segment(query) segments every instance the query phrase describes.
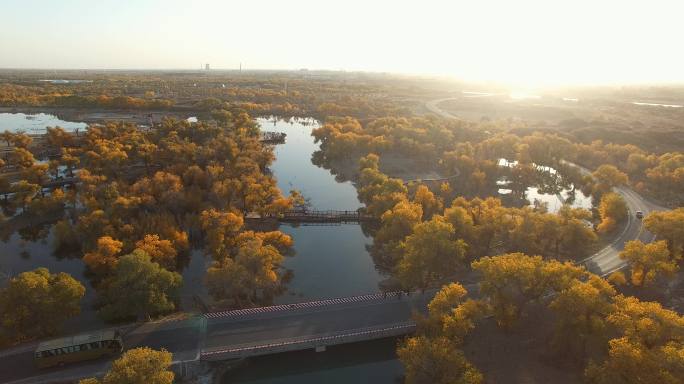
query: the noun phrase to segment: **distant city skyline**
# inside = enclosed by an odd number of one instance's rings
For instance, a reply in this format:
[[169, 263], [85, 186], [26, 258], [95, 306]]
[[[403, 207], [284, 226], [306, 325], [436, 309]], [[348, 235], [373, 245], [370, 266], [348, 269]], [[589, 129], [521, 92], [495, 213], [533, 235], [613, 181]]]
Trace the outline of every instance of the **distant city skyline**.
[[516, 1], [448, 1], [426, 0], [418, 2], [382, 1], [210, 1], [148, 0], [122, 5], [118, 1], [48, 0], [3, 0], [1, 13], [0, 68], [89, 69], [196, 69], [209, 63], [211, 69], [291, 69], [366, 71], [449, 76], [470, 81], [495, 81], [527, 86], [586, 84], [684, 82], [684, 52], [680, 48], [684, 27], [679, 19], [684, 7], [678, 1], [575, 1], [571, 2], [526, 0]]

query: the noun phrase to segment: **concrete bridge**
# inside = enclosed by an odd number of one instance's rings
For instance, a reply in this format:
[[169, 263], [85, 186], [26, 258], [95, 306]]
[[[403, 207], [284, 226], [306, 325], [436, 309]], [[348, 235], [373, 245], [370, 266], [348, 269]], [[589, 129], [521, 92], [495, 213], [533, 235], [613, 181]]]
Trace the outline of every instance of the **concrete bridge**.
[[206, 329], [200, 355], [201, 360], [214, 361], [309, 349], [324, 351], [326, 347], [334, 345], [392, 337], [408, 334], [415, 330], [415, 323], [412, 317], [413, 312], [425, 312], [430, 299], [434, 296], [434, 292], [422, 294], [418, 293], [409, 294], [394, 292], [325, 300], [311, 302], [206, 314]]
[[[428, 303], [434, 295], [434, 291], [423, 293], [380, 293], [291, 304], [208, 313], [182, 320], [154, 323], [146, 323], [124, 333], [124, 344], [127, 349], [145, 346], [157, 349], [164, 348], [173, 353], [174, 368], [180, 376], [195, 376], [202, 365], [211, 362], [293, 351], [311, 349], [322, 352], [329, 346], [399, 336], [411, 333], [415, 330], [413, 312], [426, 312]], [[106, 372], [112, 361], [100, 360], [46, 370], [37, 370], [32, 361], [35, 345], [29, 344], [8, 350], [0, 350], [0, 382], [18, 384], [39, 382], [43, 383], [72, 381]]]

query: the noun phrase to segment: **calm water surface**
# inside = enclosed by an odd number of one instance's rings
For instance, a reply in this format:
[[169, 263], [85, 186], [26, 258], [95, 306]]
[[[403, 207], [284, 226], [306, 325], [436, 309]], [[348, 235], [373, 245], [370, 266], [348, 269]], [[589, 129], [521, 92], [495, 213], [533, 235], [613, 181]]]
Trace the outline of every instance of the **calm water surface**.
[[[323, 298], [340, 297], [378, 292], [383, 277], [376, 268], [365, 246], [372, 244], [372, 239], [364, 235], [360, 226], [355, 224], [329, 225], [305, 225], [301, 226], [282, 224], [279, 229], [294, 238], [294, 255], [286, 257], [283, 267], [293, 272], [293, 278], [287, 286], [287, 291], [274, 300], [279, 304], [314, 300]], [[312, 153], [319, 148], [314, 142], [310, 131], [318, 125], [315, 120], [286, 120], [258, 118], [262, 130], [283, 132], [287, 134], [286, 143], [275, 146], [276, 159], [271, 168], [280, 189], [286, 194], [293, 189], [299, 190], [307, 199], [311, 209], [328, 209], [353, 210], [362, 206], [357, 197], [356, 190], [351, 182], [338, 183], [329, 171], [318, 167], [311, 162]], [[184, 289], [186, 294], [202, 294], [206, 292], [200, 284], [212, 259], [194, 251], [190, 265], [183, 273], [184, 281], [189, 282]]]
[[[359, 225], [346, 224], [329, 226], [301, 226], [281, 225], [280, 230], [294, 237], [294, 254], [286, 258], [284, 267], [294, 273], [286, 292], [276, 298], [276, 303], [298, 302], [323, 298], [348, 296], [377, 292], [383, 276], [378, 272], [366, 248], [373, 240], [364, 235]], [[396, 339], [389, 339], [375, 342], [336, 347], [324, 353], [305, 352], [285, 354], [250, 360], [248, 364], [226, 377], [224, 382], [249, 383], [343, 383], [356, 382], [393, 383], [402, 370], [394, 354]], [[275, 147], [276, 160], [271, 169], [285, 195], [292, 189], [302, 191], [312, 209], [330, 209], [353, 210], [363, 206], [358, 200], [355, 188], [350, 182], [338, 183], [330, 172], [311, 163], [311, 156], [318, 148], [310, 133], [317, 125], [315, 120], [285, 120], [257, 119], [263, 130], [287, 132], [286, 143]], [[67, 272], [86, 286], [87, 294], [81, 315], [67, 325], [70, 331], [104, 326], [92, 308], [95, 297], [94, 291], [85, 275], [84, 263], [78, 258], [58, 259], [52, 252], [52, 235], [50, 227], [43, 229], [49, 233], [44, 240], [32, 241], [22, 240], [20, 234], [15, 233], [5, 237], [0, 245], [0, 279], [42, 266], [49, 268], [53, 272]], [[48, 126], [58, 125], [68, 129], [85, 128], [85, 124], [64, 122], [51, 115], [0, 114], [0, 130], [23, 130], [28, 133], [36, 133]], [[182, 273], [184, 281], [183, 297], [195, 295], [207, 298], [203, 281], [207, 267], [212, 258], [204, 256], [202, 250], [195, 250]]]
[[[299, 226], [281, 225], [280, 230], [294, 237], [295, 256], [287, 258], [284, 266], [294, 272], [294, 278], [288, 286], [288, 293], [277, 299], [278, 302], [289, 302], [330, 297], [348, 296], [375, 292], [379, 291], [378, 284], [382, 279], [365, 247], [373, 241], [363, 234], [360, 226], [355, 224], [345, 224], [329, 226]], [[311, 130], [318, 125], [314, 120], [292, 121], [258, 119], [263, 130], [285, 132], [287, 136], [285, 145], [275, 146], [276, 162], [271, 166], [280, 188], [285, 192], [296, 188], [306, 197], [312, 209], [354, 210], [362, 206], [357, 197], [356, 191], [351, 182], [338, 183], [329, 171], [314, 165], [310, 160], [314, 151], [318, 150], [318, 144], [314, 143]]]
[[[295, 227], [281, 225], [280, 229], [294, 237], [295, 256], [287, 259], [284, 266], [294, 271], [294, 279], [290, 282], [287, 293], [275, 301], [280, 302], [300, 301], [318, 298], [355, 295], [379, 291], [378, 284], [382, 279], [364, 246], [372, 241], [363, 234], [359, 225], [348, 224], [336, 226], [307, 226]], [[396, 338], [333, 347], [324, 352], [305, 351], [267, 356], [250, 359], [243, 367], [225, 374], [222, 383], [278, 384], [339, 383], [396, 383], [403, 371], [401, 364], [396, 358]], [[311, 120], [303, 122], [259, 119], [263, 130], [287, 132], [286, 144], [277, 146], [276, 151], [277, 158], [272, 168], [282, 191], [298, 189], [308, 198], [312, 209], [355, 209], [361, 207], [354, 187], [350, 182], [338, 183], [330, 172], [311, 164], [311, 154], [318, 149], [310, 133], [315, 126]]]
[[[563, 205], [567, 204], [574, 208], [582, 208], [591, 210], [593, 202], [591, 196], [586, 195], [578, 189], [566, 188], [558, 188], [558, 193], [549, 193], [545, 192], [538, 186], [529, 186], [525, 191], [524, 196], [527, 201], [529, 206], [534, 207], [536, 203], [542, 203], [546, 205], [550, 213], [557, 213]], [[501, 187], [498, 191], [502, 197], [509, 195], [512, 191], [507, 188], [509, 181], [502, 179], [496, 182]], [[516, 165], [518, 161], [509, 161], [505, 159], [500, 159], [498, 165], [505, 167], [511, 167]], [[557, 171], [553, 167], [544, 166], [537, 168], [543, 172], [556, 175]]]
[[28, 134], [38, 134], [45, 133], [47, 127], [53, 127], [58, 126], [63, 128], [67, 131], [72, 131], [79, 130], [83, 131], [87, 128], [87, 123], [65, 121], [60, 119], [54, 115], [42, 113], [33, 114], [17, 113], [0, 113], [0, 132], [7, 130], [11, 132], [17, 132], [21, 131]]

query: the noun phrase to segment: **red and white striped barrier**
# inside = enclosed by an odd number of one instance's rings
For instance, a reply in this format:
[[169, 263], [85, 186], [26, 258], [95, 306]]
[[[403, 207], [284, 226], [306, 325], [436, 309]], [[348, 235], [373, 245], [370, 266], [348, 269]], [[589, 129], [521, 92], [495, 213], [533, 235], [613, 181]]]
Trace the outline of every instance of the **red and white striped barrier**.
[[207, 319], [220, 318], [233, 318], [250, 315], [264, 313], [311, 308], [342, 304], [370, 301], [392, 298], [396, 299], [398, 297], [406, 294], [403, 292], [387, 292], [340, 298], [327, 299], [316, 301], [260, 307], [232, 310], [218, 312], [214, 312], [203, 314]]

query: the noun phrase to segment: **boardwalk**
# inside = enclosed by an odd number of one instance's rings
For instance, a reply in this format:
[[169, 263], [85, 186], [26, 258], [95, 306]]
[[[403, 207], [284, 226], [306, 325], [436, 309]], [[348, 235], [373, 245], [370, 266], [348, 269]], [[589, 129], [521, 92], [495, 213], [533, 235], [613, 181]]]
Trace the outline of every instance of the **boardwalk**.
[[404, 180], [403, 185], [407, 185], [411, 183], [416, 183], [421, 184], [419, 183], [436, 182], [443, 182], [458, 178], [460, 175], [459, 171], [455, 174], [450, 176], [445, 177], [433, 178], [416, 179]]
[[281, 132], [265, 131], [260, 131], [260, 142], [267, 144], [280, 144], [284, 143], [286, 138], [286, 134]]
[[277, 216], [277, 219], [282, 222], [311, 223], [358, 223], [366, 221], [372, 221], [376, 219], [368, 214], [365, 214], [357, 210], [352, 211], [350, 210], [290, 210], [292, 211], [287, 211]]
[[[72, 177], [68, 177], [59, 179], [55, 179], [44, 182], [41, 186], [41, 190], [53, 190], [57, 188], [61, 188], [61, 187], [73, 185], [79, 182], [79, 178], [76, 176]], [[5, 195], [13, 193], [10, 186], [10, 189], [6, 190], [0, 190], [0, 195]]]

